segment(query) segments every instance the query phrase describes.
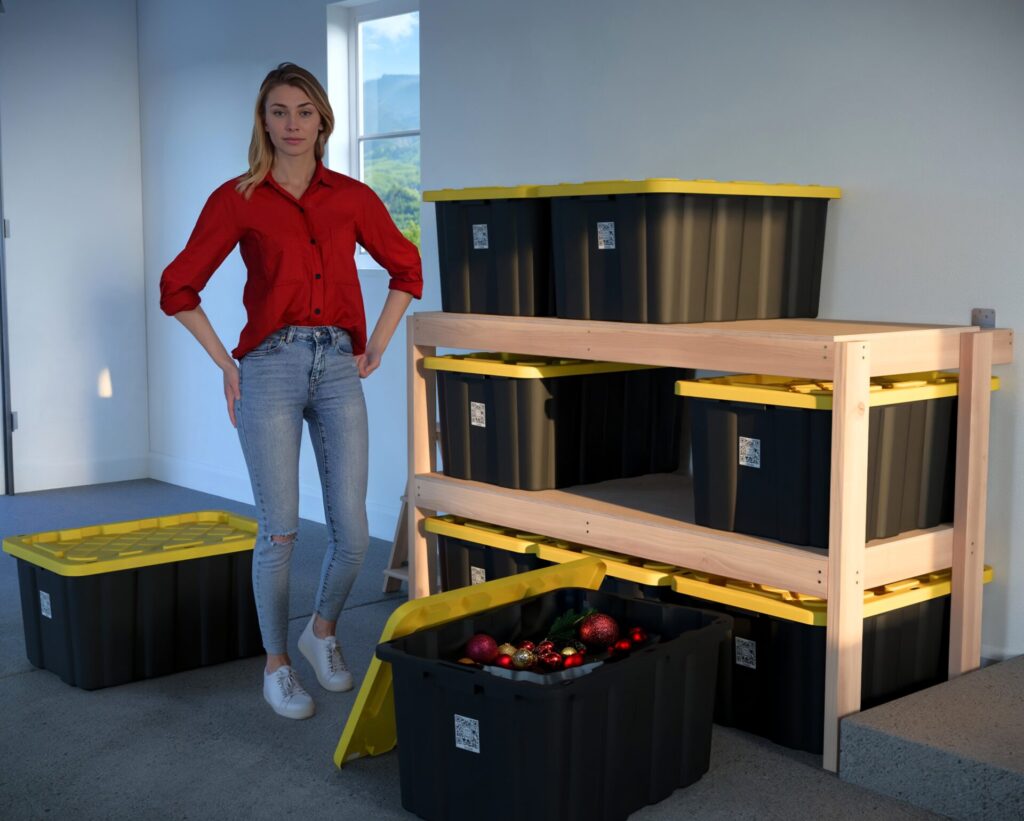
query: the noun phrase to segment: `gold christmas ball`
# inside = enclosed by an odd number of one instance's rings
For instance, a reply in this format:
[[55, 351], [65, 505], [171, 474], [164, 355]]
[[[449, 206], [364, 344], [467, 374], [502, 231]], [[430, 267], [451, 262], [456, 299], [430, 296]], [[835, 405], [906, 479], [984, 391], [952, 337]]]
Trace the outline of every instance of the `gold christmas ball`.
[[571, 646], [565, 646], [561, 651], [562, 656], [569, 656], [574, 655], [578, 652], [577, 649]]
[[501, 654], [512, 656], [516, 653], [517, 649], [515, 646], [509, 643], [502, 643], [498, 648], [498, 653]]
[[523, 670], [533, 666], [536, 662], [536, 655], [532, 650], [524, 649], [517, 649], [512, 656], [512, 664], [517, 669]]

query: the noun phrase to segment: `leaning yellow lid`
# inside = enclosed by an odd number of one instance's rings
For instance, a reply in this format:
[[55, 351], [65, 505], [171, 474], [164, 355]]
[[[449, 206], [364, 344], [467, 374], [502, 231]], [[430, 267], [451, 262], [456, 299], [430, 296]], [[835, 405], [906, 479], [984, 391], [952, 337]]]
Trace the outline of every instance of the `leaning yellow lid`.
[[424, 367], [434, 370], [523, 379], [534, 379], [651, 369], [655, 366], [559, 358], [552, 358], [502, 353], [477, 353], [424, 358]]
[[257, 533], [257, 523], [249, 518], [225, 511], [202, 511], [10, 537], [3, 541], [3, 550], [13, 556], [63, 576], [79, 577], [251, 550]]
[[472, 187], [457, 189], [442, 189], [423, 191], [423, 200], [427, 202], [464, 201], [531, 198], [536, 196], [536, 186], [520, 186], [496, 187]]
[[[700, 599], [812, 626], [825, 626], [827, 622], [827, 602], [823, 599], [768, 586], [707, 575], [687, 570], [673, 576], [673, 591]], [[865, 591], [863, 617], [867, 618], [947, 595], [951, 592], [951, 571], [947, 569], [885, 585]], [[993, 572], [991, 566], [985, 566], [983, 579], [986, 584], [992, 580]]]
[[707, 179], [696, 179], [686, 180], [671, 178], [656, 178], [644, 180], [613, 180], [538, 186], [536, 195], [543, 197], [565, 197], [631, 194], [694, 194], [800, 198], [837, 199], [841, 197], [841, 188], [816, 185], [803, 185], [788, 183], [768, 183], [756, 181], [722, 181]]
[[[676, 381], [675, 392], [681, 396], [816, 410], [831, 410], [833, 401], [833, 384], [829, 381], [817, 381], [769, 375], [740, 374], [726, 376]], [[958, 373], [933, 371], [929, 372], [873, 377], [870, 386], [870, 406], [874, 407], [955, 396], [958, 392]], [[998, 377], [992, 376], [991, 390], [998, 390], [1000, 386]]]

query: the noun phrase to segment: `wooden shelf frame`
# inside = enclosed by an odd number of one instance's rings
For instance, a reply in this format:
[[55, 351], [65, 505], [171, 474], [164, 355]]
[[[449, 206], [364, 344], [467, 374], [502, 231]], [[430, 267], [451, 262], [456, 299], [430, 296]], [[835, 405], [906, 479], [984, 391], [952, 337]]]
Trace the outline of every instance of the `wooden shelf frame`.
[[[659, 325], [430, 312], [414, 314], [407, 318], [409, 429], [408, 535], [411, 597], [429, 595], [436, 568], [422, 524], [426, 517], [442, 511], [691, 568], [816, 595], [827, 599], [824, 767], [836, 773], [839, 759], [839, 719], [859, 710], [863, 627], [863, 592], [868, 588], [952, 566], [950, 677], [979, 667], [991, 366], [1013, 361], [1013, 333], [1002, 329], [803, 319], [761, 320], [680, 325]], [[560, 491], [527, 492], [448, 478], [436, 473], [436, 378], [422, 363], [440, 348], [512, 352], [730, 372], [760, 373], [831, 380], [834, 387], [829, 551], [816, 550], [712, 529]], [[943, 369], [960, 370], [954, 524], [865, 543], [869, 383], [871, 376]]]

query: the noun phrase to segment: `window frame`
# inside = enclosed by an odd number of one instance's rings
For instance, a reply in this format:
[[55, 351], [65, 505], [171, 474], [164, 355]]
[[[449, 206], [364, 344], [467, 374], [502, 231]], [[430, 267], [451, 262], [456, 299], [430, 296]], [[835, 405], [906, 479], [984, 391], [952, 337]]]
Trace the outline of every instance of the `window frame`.
[[[333, 95], [332, 104], [337, 115], [339, 111], [347, 111], [347, 129], [335, 129], [346, 132], [342, 141], [332, 137], [331, 147], [347, 167], [343, 172], [356, 179], [361, 179], [360, 147], [363, 140], [412, 136], [421, 137], [422, 128], [399, 132], [386, 132], [363, 135], [361, 104], [362, 83], [359, 44], [359, 25], [365, 22], [420, 11], [420, 0], [347, 0], [328, 8], [329, 77], [338, 81], [337, 70], [343, 66], [347, 76], [345, 99], [340, 99], [340, 95]], [[364, 248], [357, 247], [355, 259], [359, 271], [382, 271], [383, 269]], [[330, 52], [343, 44], [346, 52], [343, 58], [339, 58], [332, 71]], [[331, 23], [336, 27], [336, 33], [332, 34]], [[344, 30], [337, 33], [339, 27]]]

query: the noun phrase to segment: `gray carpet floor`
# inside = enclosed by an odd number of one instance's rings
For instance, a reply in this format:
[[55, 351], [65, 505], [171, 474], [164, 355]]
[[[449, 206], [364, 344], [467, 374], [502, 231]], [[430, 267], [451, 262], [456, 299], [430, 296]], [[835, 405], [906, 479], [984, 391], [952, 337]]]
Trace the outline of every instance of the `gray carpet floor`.
[[[7, 819], [118, 819], [295, 818], [312, 819], [414, 818], [401, 807], [398, 751], [351, 762], [338, 771], [331, 758], [357, 693], [327, 693], [319, 689], [307, 662], [293, 649], [296, 670], [317, 700], [317, 714], [307, 721], [289, 721], [275, 716], [261, 698], [263, 660], [257, 657], [90, 692], [68, 686], [50, 672], [33, 668], [26, 660], [15, 559], [0, 555], [0, 817]], [[937, 816], [849, 784], [820, 769], [820, 757], [798, 753], [736, 730], [714, 727], [710, 770], [699, 782], [632, 816], [639, 819], [791, 819], [794, 815], [835, 819], [923, 819]], [[0, 537], [203, 509], [228, 509], [252, 516], [251, 506], [151, 480], [143, 480], [0, 497]], [[380, 593], [390, 545], [376, 539], [338, 626], [347, 660], [360, 682], [387, 617], [406, 595]], [[291, 565], [290, 648], [309, 618], [326, 540], [325, 526], [303, 519]], [[495, 793], [520, 788], [495, 774]], [[479, 818], [492, 814], [481, 806]]]

